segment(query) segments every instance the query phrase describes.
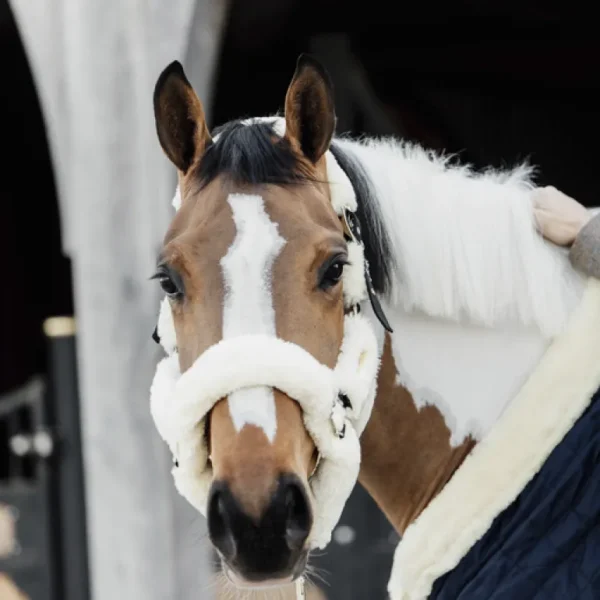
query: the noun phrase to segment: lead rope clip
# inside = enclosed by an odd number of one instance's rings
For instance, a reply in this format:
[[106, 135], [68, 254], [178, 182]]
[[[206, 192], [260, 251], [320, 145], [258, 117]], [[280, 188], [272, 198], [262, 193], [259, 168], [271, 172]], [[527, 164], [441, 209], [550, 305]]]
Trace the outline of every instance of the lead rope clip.
[[296, 592], [296, 600], [306, 600], [306, 589], [305, 580], [304, 576], [300, 576], [295, 582]]

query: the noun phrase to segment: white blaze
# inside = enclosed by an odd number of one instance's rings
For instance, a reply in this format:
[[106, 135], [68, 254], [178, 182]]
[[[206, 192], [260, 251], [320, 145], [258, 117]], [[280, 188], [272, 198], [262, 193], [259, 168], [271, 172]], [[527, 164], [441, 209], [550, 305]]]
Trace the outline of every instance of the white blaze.
[[[236, 229], [236, 236], [226, 255], [221, 259], [225, 288], [223, 319], [223, 339], [249, 334], [259, 334], [276, 335], [275, 314], [272, 300], [271, 279], [272, 266], [286, 241], [278, 234], [277, 225], [271, 221], [265, 210], [262, 197], [256, 195], [230, 194], [227, 201], [231, 207]], [[228, 404], [231, 417], [238, 433], [247, 423], [261, 428], [272, 443], [276, 432], [276, 415], [273, 389], [266, 387], [258, 386], [240, 390], [229, 395]]]

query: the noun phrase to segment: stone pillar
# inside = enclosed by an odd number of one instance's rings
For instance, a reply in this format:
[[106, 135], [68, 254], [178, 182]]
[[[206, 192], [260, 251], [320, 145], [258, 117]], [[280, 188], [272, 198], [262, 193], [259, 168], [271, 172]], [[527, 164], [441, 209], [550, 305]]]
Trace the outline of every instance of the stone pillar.
[[167, 63], [176, 58], [185, 63], [190, 39], [200, 54], [191, 53], [194, 82], [199, 94], [207, 99], [226, 2], [203, 0], [174, 0], [170, 2], [144, 2], [61, 0], [10, 0], [30, 60], [47, 125], [60, 199], [64, 246], [73, 263], [81, 391], [82, 434], [84, 451], [92, 599], [194, 600], [209, 597], [209, 555], [201, 517], [195, 515], [175, 493], [170, 473], [170, 457], [156, 432], [149, 413], [149, 388], [159, 351], [151, 339], [160, 300], [159, 287], [147, 280], [153, 271], [157, 250], [170, 216], [176, 173], [161, 152], [155, 133], [151, 96], [156, 78]]

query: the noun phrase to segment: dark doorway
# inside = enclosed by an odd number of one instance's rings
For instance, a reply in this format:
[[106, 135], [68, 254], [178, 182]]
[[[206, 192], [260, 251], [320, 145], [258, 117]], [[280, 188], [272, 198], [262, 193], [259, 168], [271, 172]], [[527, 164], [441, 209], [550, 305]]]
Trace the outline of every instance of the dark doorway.
[[24, 384], [34, 375], [46, 372], [46, 356], [42, 325], [45, 318], [55, 315], [73, 315], [71, 272], [70, 261], [62, 254], [58, 199], [44, 122], [34, 81], [16, 24], [6, 0], [0, 0], [0, 59], [2, 63], [3, 81], [0, 93], [0, 112], [3, 124], [2, 129], [5, 147], [2, 153], [2, 174], [0, 255], [2, 259], [2, 271], [3, 289], [0, 314], [0, 393], [7, 392]]
[[43, 325], [49, 317], [66, 316], [61, 322], [72, 322], [73, 309], [71, 267], [62, 250], [58, 198], [44, 120], [34, 80], [14, 18], [6, 0], [0, 0], [0, 56], [3, 78], [0, 95], [4, 149], [1, 162], [0, 249], [3, 288], [0, 303], [0, 537], [0, 574], [31, 600], [85, 600], [87, 596], [87, 562], [74, 334], [44, 334]]
[[[533, 0], [481, 4], [470, 0], [403, 5], [399, 10], [380, 0], [351, 6], [334, 0], [257, 0], [252, 3], [232, 0], [211, 101], [212, 126], [240, 117], [268, 115], [282, 110], [286, 91], [299, 53], [308, 51], [318, 56], [328, 68], [334, 82], [339, 133], [397, 135], [435, 149], [454, 153], [477, 168], [512, 166], [525, 159], [538, 167], [538, 185], [553, 185], [590, 207], [600, 205], [596, 175], [596, 147], [600, 134], [599, 43], [579, 32], [581, 15], [571, 4], [551, 5]], [[337, 534], [325, 554], [315, 560], [328, 584], [322, 587], [329, 600], [357, 598], [384, 599], [397, 537], [367, 494], [358, 486], [346, 507]]]
[[[354, 122], [340, 122], [341, 130], [396, 134], [457, 154], [478, 168], [511, 165], [526, 158], [539, 167], [539, 185], [552, 184], [588, 206], [599, 205], [596, 178], [596, 147], [600, 134], [600, 118], [597, 108], [600, 97], [600, 82], [597, 75], [600, 64], [600, 41], [583, 29], [584, 14], [573, 4], [540, 2], [533, 0], [484, 3], [471, 1], [414, 3], [396, 10], [381, 0], [351, 7], [336, 0], [260, 0], [250, 3], [232, 0], [212, 101], [214, 124], [239, 116], [270, 114], [282, 108], [285, 92], [299, 52], [313, 52], [327, 63], [336, 81], [338, 114], [348, 114], [348, 103], [354, 103]], [[361, 81], [374, 99], [366, 110], [358, 110], [356, 98], [347, 99], [347, 79]], [[340, 60], [339, 47], [325, 40], [344, 37], [353, 61]]]

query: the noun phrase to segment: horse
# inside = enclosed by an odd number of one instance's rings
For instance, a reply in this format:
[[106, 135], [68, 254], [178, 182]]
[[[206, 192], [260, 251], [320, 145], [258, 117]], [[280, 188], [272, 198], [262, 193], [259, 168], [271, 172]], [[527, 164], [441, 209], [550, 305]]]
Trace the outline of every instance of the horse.
[[[153, 95], [158, 142], [178, 173], [174, 217], [166, 233], [154, 276], [164, 292], [155, 335], [168, 355], [159, 363], [151, 391], [151, 411], [159, 432], [173, 454], [176, 489], [207, 518], [209, 535], [229, 580], [238, 588], [263, 589], [302, 581], [312, 549], [326, 547], [352, 488], [358, 479], [401, 536], [388, 588], [391, 600], [426, 598], [532, 598], [551, 578], [542, 559], [528, 570], [517, 551], [511, 568], [527, 571], [517, 587], [503, 587], [502, 577], [479, 564], [499, 557], [516, 538], [505, 539], [528, 506], [526, 491], [542, 485], [550, 468], [558, 490], [559, 473], [578, 468], [555, 461], [571, 435], [584, 436], [600, 381], [600, 285], [572, 268], [564, 251], [538, 235], [532, 208], [534, 170], [525, 163], [508, 169], [476, 171], [455, 159], [397, 139], [336, 136], [333, 89], [328, 73], [314, 57], [301, 55], [286, 93], [283, 114], [236, 120], [209, 132], [202, 105], [179, 62], [173, 62], [159, 75]], [[569, 552], [555, 539], [555, 557]], [[478, 581], [479, 596], [463, 581]], [[584, 537], [593, 527], [582, 518]]]

